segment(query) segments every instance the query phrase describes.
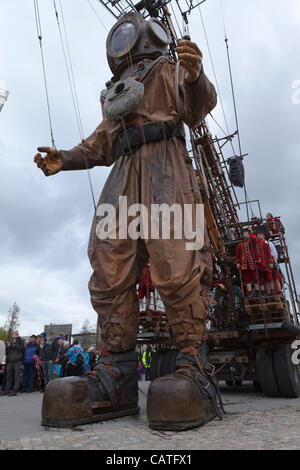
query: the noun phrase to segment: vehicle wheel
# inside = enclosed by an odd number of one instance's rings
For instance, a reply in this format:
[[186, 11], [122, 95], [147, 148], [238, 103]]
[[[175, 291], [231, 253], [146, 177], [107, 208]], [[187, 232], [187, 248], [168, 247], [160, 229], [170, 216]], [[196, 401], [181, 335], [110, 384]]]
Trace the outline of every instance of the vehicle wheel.
[[276, 377], [273, 360], [273, 346], [269, 345], [264, 345], [258, 347], [256, 355], [256, 366], [258, 378], [262, 388], [263, 392], [269, 397], [277, 397], [281, 396], [279, 386]]
[[275, 345], [274, 356], [274, 362], [276, 375], [280, 390], [283, 397], [290, 398], [296, 398], [300, 397], [300, 366], [294, 365], [292, 361], [292, 355], [294, 351], [291, 347], [291, 344], [285, 344], [279, 344]]
[[232, 381], [226, 381], [226, 385], [229, 387], [233, 387], [234, 386], [234, 382]]
[[162, 354], [162, 360], [161, 371], [161, 375], [164, 376], [169, 374], [169, 363], [170, 359], [171, 351], [164, 351]]
[[150, 379], [151, 381], [161, 376], [162, 374], [162, 369], [161, 365], [162, 365], [163, 352], [161, 351], [157, 351], [152, 355], [152, 359], [150, 369]]
[[157, 365], [159, 354], [159, 352], [156, 352], [152, 354], [152, 357], [150, 369], [150, 379], [151, 381], [157, 378]]
[[174, 350], [173, 349], [172, 354], [170, 361], [170, 372], [168, 373], [172, 374], [175, 373], [176, 367], [176, 363], [178, 352], [177, 350]]

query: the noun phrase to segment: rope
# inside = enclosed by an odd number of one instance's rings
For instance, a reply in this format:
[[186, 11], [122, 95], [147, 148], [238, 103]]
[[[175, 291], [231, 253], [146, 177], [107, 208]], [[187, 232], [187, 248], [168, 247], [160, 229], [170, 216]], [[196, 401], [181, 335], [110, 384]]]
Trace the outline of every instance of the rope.
[[139, 387], [141, 386], [138, 386], [138, 390], [146, 397], [147, 397], [147, 394]]
[[60, 4], [61, 15], [63, 24], [65, 38], [66, 48], [65, 46], [63, 36], [59, 19], [59, 16], [55, 0], [53, 0], [53, 3], [55, 14], [57, 24], [65, 63], [71, 94], [78, 128], [81, 141], [83, 148], [83, 152], [86, 168], [88, 173], [88, 177], [95, 213], [97, 208], [96, 205], [94, 192], [90, 172], [90, 168], [89, 166], [87, 152], [86, 154], [84, 143], [84, 135], [77, 92], [74, 75], [69, 45], [62, 7], [61, 0], [59, 0]]
[[215, 375], [216, 375], [224, 368], [231, 363], [234, 358], [235, 356], [236, 355], [232, 356], [232, 358], [227, 360], [220, 368], [215, 371]]
[[87, 0], [91, 8], [94, 12], [98, 20], [104, 28], [106, 31], [107, 33], [108, 31], [108, 30], [105, 25], [101, 18], [99, 16], [95, 9], [91, 3], [90, 0]]
[[[240, 134], [238, 116], [236, 102], [234, 86], [233, 81], [233, 77], [230, 57], [228, 41], [226, 30], [224, 11], [223, 9], [222, 0], [220, 0], [221, 9], [222, 13], [224, 30], [227, 56], [229, 71], [231, 87], [232, 95], [234, 110], [236, 124], [238, 139], [240, 158], [242, 158], [242, 150]], [[250, 211], [251, 209], [252, 216], [254, 215], [252, 210], [251, 205], [249, 202], [248, 196], [246, 188], [246, 183], [244, 180], [244, 191], [246, 207], [247, 215], [247, 219], [250, 220], [249, 213], [249, 209], [248, 204], [250, 207]]]
[[[226, 137], [230, 134], [226, 132], [217, 121], [212, 114], [213, 113], [209, 113], [210, 116], [219, 128], [224, 134], [225, 138]], [[231, 142], [231, 139], [230, 140]]]
[[[213, 59], [209, 42], [208, 36], [203, 17], [201, 10], [200, 5], [198, 7], [201, 20], [205, 37], [213, 72], [219, 97], [225, 124], [227, 132], [227, 135], [224, 130], [218, 123], [211, 113], [210, 114], [211, 117], [227, 138], [230, 133], [225, 111], [224, 107], [221, 93], [220, 88], [218, 82], [216, 71]], [[234, 155], [237, 155], [232, 141], [230, 138], [230, 144]], [[237, 161], [237, 167], [240, 176], [241, 176], [240, 169]], [[254, 215], [250, 202], [249, 204], [251, 211], [253, 217]], [[226, 35], [225, 22], [223, 15], [224, 29]], [[248, 195], [246, 191], [246, 202], [248, 199]], [[237, 128], [238, 135], [239, 137], [239, 132]], [[249, 221], [249, 215], [248, 218]], [[223, 14], [223, 9], [222, 12]], [[244, 187], [245, 189], [245, 184]], [[236, 159], [237, 160], [237, 156]]]
[[172, 5], [172, 1], [170, 4], [170, 6], [172, 11], [177, 25], [181, 38], [182, 37], [182, 33], [180, 27], [176, 16]]
[[41, 59], [43, 72], [43, 76], [45, 89], [47, 106], [49, 123], [50, 127], [50, 131], [52, 147], [56, 149], [53, 130], [51, 113], [49, 97], [48, 89], [46, 72], [44, 56], [43, 47], [43, 39], [41, 23], [40, 17], [38, 0], [34, 0], [33, 2], [34, 4], [35, 18], [37, 34], [39, 42], [41, 55]]
[[[228, 123], [226, 116], [222, 98], [219, 86], [215, 68], [210, 46], [206, 29], [201, 9], [199, 4], [198, 8], [201, 19], [202, 24], [205, 37], [208, 50], [212, 67], [214, 75], [218, 93], [219, 99], [220, 97], [220, 102], [224, 119], [227, 131], [227, 135], [230, 135]], [[234, 154], [235, 152], [233, 148]]]
[[[74, 107], [76, 115], [79, 132], [82, 139], [84, 134], [83, 129], [81, 117], [77, 92], [72, 64], [68, 40], [66, 30], [64, 18], [62, 9], [61, 0], [59, 0], [60, 4], [61, 14], [62, 19], [66, 46], [66, 50], [65, 52], [64, 42], [62, 36], [58, 14], [56, 6], [55, 0], [53, 0], [55, 11], [56, 18], [59, 30], [62, 47], [68, 75], [70, 86], [73, 102]], [[67, 59], [69, 59], [70, 70], [68, 70], [68, 63]], [[65, 55], [67, 50], [67, 56]]]

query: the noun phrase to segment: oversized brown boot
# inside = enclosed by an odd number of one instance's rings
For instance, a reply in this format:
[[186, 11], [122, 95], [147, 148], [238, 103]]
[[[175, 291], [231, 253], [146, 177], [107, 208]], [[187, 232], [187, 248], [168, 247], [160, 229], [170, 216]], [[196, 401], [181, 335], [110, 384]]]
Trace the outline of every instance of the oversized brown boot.
[[197, 348], [191, 347], [184, 348], [180, 351], [177, 357], [175, 373], [158, 378], [151, 382], [148, 392], [147, 405], [147, 411], [150, 428], [158, 430], [180, 431], [200, 426], [217, 416], [221, 419], [221, 411], [216, 400], [219, 398], [221, 409], [223, 409], [218, 390], [217, 382], [214, 373], [214, 367], [206, 361], [206, 346], [203, 345]]
[[86, 373], [84, 377], [68, 377], [54, 380], [49, 383], [45, 390], [42, 407], [42, 426], [69, 427], [136, 414], [139, 412], [138, 399], [137, 355], [135, 350], [125, 352], [112, 354], [104, 352], [94, 371]]

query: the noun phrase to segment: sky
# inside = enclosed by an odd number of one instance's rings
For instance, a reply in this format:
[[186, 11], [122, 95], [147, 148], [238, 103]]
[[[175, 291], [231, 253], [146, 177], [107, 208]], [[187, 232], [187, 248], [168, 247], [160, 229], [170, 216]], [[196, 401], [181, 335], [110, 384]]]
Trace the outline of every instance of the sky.
[[[20, 307], [20, 334], [25, 335], [41, 332], [46, 323], [73, 323], [73, 332], [78, 332], [85, 319], [96, 324], [96, 314], [91, 306], [87, 284], [91, 273], [87, 252], [89, 233], [94, 209], [86, 171], [66, 172], [47, 178], [35, 167], [33, 160], [37, 147], [51, 143], [39, 45], [37, 37], [33, 4], [31, 0], [0, 0], [0, 80], [4, 80], [10, 94], [0, 116], [0, 326], [4, 324], [10, 306], [16, 301]], [[247, 193], [251, 200], [260, 200], [263, 216], [268, 212], [281, 216], [285, 228], [296, 282], [300, 293], [300, 222], [299, 218], [300, 144], [300, 69], [299, 54], [300, 32], [300, 6], [297, 0], [227, 0], [223, 4], [226, 30], [229, 42], [243, 153], [249, 154], [245, 159]], [[102, 119], [99, 97], [111, 75], [106, 59], [105, 39], [115, 20], [97, 0], [62, 0], [63, 9], [85, 137], [93, 132]], [[55, 142], [58, 149], [70, 149], [80, 141], [53, 8], [53, 0], [39, 0], [47, 78]], [[230, 133], [236, 131], [224, 39], [224, 28], [220, 0], [207, 0], [201, 7]], [[215, 83], [199, 12], [196, 8], [190, 18], [190, 35], [203, 52], [205, 70], [210, 79]], [[110, 168], [98, 167], [91, 172], [93, 188], [98, 200]], [[225, 125], [219, 100], [213, 115], [223, 129]], [[223, 132], [210, 120], [211, 133], [221, 136]], [[243, 191], [237, 189], [238, 196], [243, 201]], [[253, 212], [258, 215], [256, 205], [252, 204]], [[183, 23], [177, 14], [180, 30]], [[90, 5], [97, 11], [97, 17]]]

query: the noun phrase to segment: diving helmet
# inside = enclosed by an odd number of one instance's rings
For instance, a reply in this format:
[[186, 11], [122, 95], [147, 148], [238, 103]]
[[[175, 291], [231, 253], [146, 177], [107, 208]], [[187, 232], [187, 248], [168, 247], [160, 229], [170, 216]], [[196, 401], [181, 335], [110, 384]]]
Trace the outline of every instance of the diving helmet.
[[146, 58], [154, 59], [162, 55], [166, 55], [168, 51], [168, 45], [170, 42], [170, 37], [167, 28], [156, 18], [151, 18], [146, 21], [139, 12], [133, 12], [126, 15], [119, 19], [109, 33], [106, 44], [108, 63], [114, 75], [118, 75], [122, 69], [132, 62]]

